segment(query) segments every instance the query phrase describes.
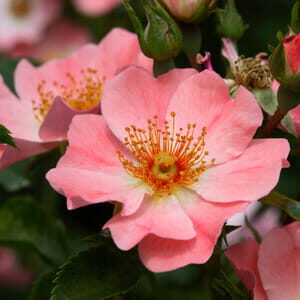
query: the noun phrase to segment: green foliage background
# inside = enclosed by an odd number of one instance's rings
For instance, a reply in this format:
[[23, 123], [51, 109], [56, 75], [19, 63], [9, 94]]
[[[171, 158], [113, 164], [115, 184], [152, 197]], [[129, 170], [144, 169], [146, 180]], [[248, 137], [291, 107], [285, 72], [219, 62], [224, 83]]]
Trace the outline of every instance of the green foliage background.
[[[102, 263], [101, 258], [114, 259], [123, 267], [118, 275], [112, 273], [110, 280], [118, 280], [116, 276], [129, 276], [123, 281], [112, 287], [121, 292], [130, 289], [137, 284], [137, 287], [125, 295], [115, 293], [112, 299], [211, 299], [247, 299], [247, 293], [223, 255], [216, 253], [206, 265], [193, 265], [171, 272], [154, 275], [146, 271], [134, 254], [128, 258], [126, 253], [117, 253], [116, 246], [108, 245], [109, 253], [104, 253], [99, 250], [99, 256], [95, 255], [94, 248], [87, 250], [90, 246], [101, 248], [105, 234], [101, 232], [101, 226], [112, 216], [112, 205], [108, 204], [93, 205], [72, 211], [67, 211], [65, 199], [52, 190], [44, 176], [49, 169], [54, 167], [61, 154], [59, 148], [51, 152], [19, 162], [0, 172], [0, 244], [18, 249], [20, 262], [38, 275], [43, 274], [37, 283], [31, 295], [29, 289], [10, 289], [6, 287], [0, 287], [0, 299], [6, 300], [17, 299], [45, 300], [50, 298], [50, 291], [53, 287], [52, 280], [56, 277], [57, 269], [69, 255], [74, 255], [67, 263], [56, 280], [57, 286], [51, 299], [78, 299], [85, 300], [102, 298], [96, 292], [93, 296], [86, 294], [84, 284], [89, 283], [89, 277], [102, 268], [110, 272], [110, 265]], [[276, 34], [278, 30], [286, 31], [286, 26], [289, 22], [293, 0], [236, 0], [237, 7], [244, 20], [250, 27], [238, 43], [239, 53], [248, 56], [254, 56], [260, 52], [268, 52], [268, 44], [276, 45]], [[123, 7], [118, 8], [104, 17], [90, 18], [79, 14], [73, 7], [71, 1], [65, 0], [63, 14], [89, 28], [97, 42], [112, 28], [118, 26], [132, 30], [132, 26]], [[225, 74], [225, 64], [220, 54], [221, 42], [215, 30], [215, 18], [213, 14], [200, 26], [203, 37], [201, 52], [210, 51], [212, 55], [212, 63], [216, 71], [223, 75]], [[300, 171], [300, 158], [292, 153], [289, 159], [291, 167], [282, 171], [281, 180], [276, 190], [294, 199], [299, 188], [297, 175]], [[17, 62], [6, 57], [0, 57], [0, 71], [9, 87], [13, 90], [13, 73]], [[73, 280], [85, 279], [77, 297], [73, 296], [74, 282], [67, 276], [70, 272], [74, 276]], [[100, 276], [96, 279], [91, 277], [95, 289], [101, 284], [107, 289], [113, 284]], [[278, 130], [274, 136], [283, 136], [288, 138], [293, 148], [297, 147], [295, 138]], [[183, 67], [189, 65], [184, 55], [180, 55], [176, 60], [177, 66]], [[133, 0], [132, 5], [137, 8], [143, 18], [140, 0]], [[93, 260], [87, 259], [86, 251], [91, 251]], [[74, 267], [73, 262], [79, 260], [80, 264]], [[66, 246], [61, 244], [61, 238], [65, 239]], [[17, 244], [14, 238], [16, 235], [20, 236]], [[26, 218], [36, 224], [25, 222]], [[37, 218], [30, 218], [33, 214]], [[22, 205], [27, 207], [22, 210]]]

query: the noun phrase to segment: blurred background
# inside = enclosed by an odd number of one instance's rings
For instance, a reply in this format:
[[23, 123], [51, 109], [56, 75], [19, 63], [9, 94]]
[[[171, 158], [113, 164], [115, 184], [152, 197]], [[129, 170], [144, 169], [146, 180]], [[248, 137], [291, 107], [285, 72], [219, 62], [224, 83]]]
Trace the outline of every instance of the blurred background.
[[[124, 8], [116, 3], [114, 8], [99, 9], [101, 12], [91, 14], [88, 7], [83, 7], [79, 0], [38, 1], [30, 0], [25, 1], [1, 0], [0, 9], [0, 71], [9, 87], [14, 91], [13, 80], [14, 68], [21, 57], [28, 57], [34, 64], [38, 65], [52, 58], [63, 58], [87, 42], [98, 43], [113, 27], [122, 27], [134, 31]], [[113, 208], [110, 204], [93, 205], [67, 212], [65, 199], [50, 188], [44, 176], [47, 171], [55, 166], [60, 155], [60, 148], [51, 152], [15, 164], [0, 172], [0, 205], [11, 198], [26, 195], [34, 199], [46, 212], [64, 223], [69, 238], [72, 242], [72, 252], [75, 253], [86, 246], [81, 238], [99, 233], [103, 224], [110, 218]], [[243, 289], [232, 269], [225, 260], [221, 261], [213, 257], [207, 264], [200, 266], [189, 266], [175, 271], [156, 275], [158, 290], [154, 291], [146, 277], [142, 278], [136, 289], [130, 292], [124, 299], [154, 299], [156, 294], [162, 294], [164, 299], [227, 299], [226, 293], [221, 288], [224, 278], [220, 268], [228, 275], [233, 282]], [[268, 52], [268, 44], [277, 45], [276, 33], [279, 29], [286, 33], [294, 0], [236, 0], [236, 5], [244, 21], [249, 27], [238, 43], [239, 54], [253, 57], [260, 52]], [[12, 250], [0, 248], [0, 300], [28, 299], [35, 276], [48, 268], [41, 260], [24, 248], [17, 253]], [[225, 75], [225, 62], [221, 55], [221, 41], [216, 32], [215, 16], [213, 13], [207, 20], [199, 25], [203, 38], [201, 53], [211, 51], [213, 68], [221, 75]], [[299, 156], [290, 155], [291, 168], [282, 170], [281, 180], [277, 190], [292, 198], [297, 195], [299, 187], [297, 179], [300, 169]], [[265, 216], [266, 208], [262, 206], [250, 217], [260, 219], [259, 226], [265, 227], [267, 222], [276, 224], [286, 216], [275, 211]], [[133, 0], [131, 5], [136, 8], [145, 24], [146, 22], [140, 0]], [[176, 60], [177, 67], [188, 67], [188, 61], [182, 53]], [[280, 136], [284, 135], [293, 146], [297, 141], [289, 134], [280, 132]], [[38, 6], [31, 12], [31, 2], [48, 2], [44, 5]], [[9, 3], [9, 9], [5, 6], [5, 2]], [[24, 17], [26, 21], [20, 21]]]

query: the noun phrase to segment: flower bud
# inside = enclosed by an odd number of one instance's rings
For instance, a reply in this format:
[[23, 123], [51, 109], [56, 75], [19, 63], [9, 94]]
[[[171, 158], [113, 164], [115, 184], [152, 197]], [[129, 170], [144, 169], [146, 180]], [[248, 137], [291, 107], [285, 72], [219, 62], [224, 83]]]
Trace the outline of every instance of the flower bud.
[[274, 77], [284, 86], [292, 91], [300, 93], [300, 34], [292, 35], [285, 37], [275, 49], [272, 54], [270, 58], [270, 65], [271, 71]]
[[211, 0], [160, 0], [161, 3], [165, 6], [172, 16], [173, 16], [179, 20], [180, 20], [187, 23], [199, 22], [201, 21], [208, 15], [209, 7]]
[[234, 0], [227, 0], [224, 9], [219, 11], [217, 14], [218, 23], [217, 28], [217, 30], [220, 36], [230, 38], [235, 40], [240, 39], [243, 35], [248, 26], [247, 25], [245, 26], [242, 19], [237, 10], [235, 6]]
[[157, 61], [165, 61], [178, 55], [182, 47], [182, 34], [176, 23], [169, 15], [165, 9], [159, 4], [158, 0], [143, 0], [142, 3], [146, 12], [148, 23], [144, 31], [140, 21], [132, 8], [129, 4], [127, 0], [124, 0], [124, 5], [134, 26], [139, 39], [139, 42], [142, 50], [145, 55]]

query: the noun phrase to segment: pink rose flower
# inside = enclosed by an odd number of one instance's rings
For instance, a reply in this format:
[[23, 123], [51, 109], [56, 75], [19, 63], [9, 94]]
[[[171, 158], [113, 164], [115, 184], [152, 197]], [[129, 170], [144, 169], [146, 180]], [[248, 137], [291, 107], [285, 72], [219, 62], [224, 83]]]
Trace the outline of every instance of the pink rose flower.
[[15, 251], [10, 249], [1, 247], [0, 250], [0, 283], [2, 286], [19, 287], [21, 288], [30, 286], [34, 278], [33, 274], [29, 271], [20, 266]]
[[0, 52], [9, 51], [19, 43], [29, 43], [29, 44], [37, 42], [41, 37], [45, 28], [59, 16], [61, 8], [61, 0], [42, 0], [38, 1], [28, 0], [2, 0], [0, 3]]
[[253, 237], [253, 233], [251, 231], [247, 226], [245, 220], [245, 216], [251, 224], [257, 231], [260, 237], [264, 237], [270, 230], [280, 225], [279, 221], [280, 219], [280, 210], [274, 207], [271, 207], [257, 216], [257, 212], [258, 212], [262, 205], [258, 202], [252, 202], [247, 208], [244, 212], [241, 212], [234, 215], [226, 221], [226, 225], [241, 226], [241, 227], [228, 234], [226, 238], [229, 245], [231, 245], [246, 239], [246, 238]]
[[74, 3], [77, 9], [81, 12], [87, 15], [93, 16], [102, 15], [107, 13], [114, 8], [120, 4], [121, 4], [122, 0], [74, 0]]
[[299, 73], [300, 69], [300, 34], [296, 34], [298, 35], [292, 35], [285, 37], [283, 44], [285, 49], [287, 59], [293, 73], [295, 74]]
[[244, 210], [250, 202], [254, 201], [267, 194], [277, 183], [282, 164], [289, 152], [289, 145], [285, 139], [251, 139], [262, 122], [262, 113], [256, 101], [250, 92], [241, 87], [235, 100], [232, 100], [223, 79], [214, 72], [206, 70], [200, 73], [190, 69], [175, 69], [155, 79], [147, 71], [131, 66], [113, 78], [105, 87], [101, 104], [102, 116], [94, 115], [76, 116], [73, 120], [68, 133], [69, 147], [55, 169], [50, 170], [46, 176], [53, 188], [66, 196], [68, 209], [73, 209], [90, 204], [111, 201], [118, 202], [116, 209], [117, 213], [105, 224], [104, 228], [109, 228], [115, 242], [120, 249], [127, 250], [139, 244], [139, 255], [146, 267], [154, 272], [168, 271], [193, 263], [205, 263], [210, 257], [225, 220], [236, 212]]
[[114, 29], [97, 45], [88, 44], [64, 60], [53, 60], [39, 67], [34, 67], [26, 60], [22, 60], [18, 65], [15, 72], [15, 86], [19, 99], [11, 93], [2, 80], [0, 80], [0, 122], [10, 130], [19, 149], [6, 145], [0, 145], [0, 169], [5, 167], [14, 162], [36, 154], [44, 152], [59, 145], [62, 141], [66, 140], [66, 134], [73, 116], [77, 114], [98, 113], [100, 108], [99, 103], [102, 93], [102, 89], [119, 69], [131, 64], [136, 64], [152, 70], [152, 60], [144, 56], [140, 49], [137, 36], [122, 29]]
[[84, 45], [92, 42], [92, 37], [89, 31], [84, 27], [80, 25], [69, 20], [66, 19], [59, 22], [56, 22], [44, 35], [41, 41], [36, 44], [30, 45], [26, 44], [18, 45], [11, 53], [13, 57], [18, 58], [26, 56], [41, 62], [45, 62], [54, 59], [60, 59], [65, 58], [70, 55]]
[[294, 300], [299, 299], [300, 295], [300, 222], [295, 222], [281, 228], [275, 228], [267, 234], [260, 245], [255, 240], [250, 238], [245, 242], [239, 243], [232, 246], [226, 250], [225, 254], [232, 264], [238, 275], [248, 289], [252, 291], [254, 300]]
[[[295, 130], [298, 136], [300, 136], [300, 105], [297, 106], [289, 111], [289, 113], [293, 121], [295, 128]], [[280, 83], [278, 81], [274, 80], [272, 85], [272, 89], [276, 94], [280, 85]]]

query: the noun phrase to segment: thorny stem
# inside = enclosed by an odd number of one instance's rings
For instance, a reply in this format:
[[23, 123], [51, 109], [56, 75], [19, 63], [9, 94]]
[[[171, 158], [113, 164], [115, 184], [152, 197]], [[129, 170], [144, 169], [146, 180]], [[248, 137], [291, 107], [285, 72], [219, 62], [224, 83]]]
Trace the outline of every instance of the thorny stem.
[[283, 118], [284, 118], [285, 114], [278, 108], [275, 113], [270, 119], [266, 125], [262, 130], [259, 136], [261, 138], [267, 138], [271, 136], [274, 131], [280, 123]]

